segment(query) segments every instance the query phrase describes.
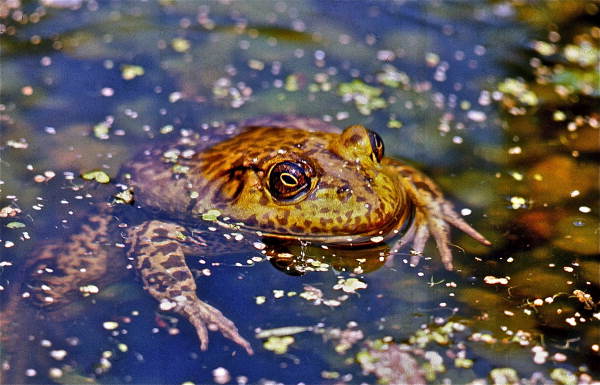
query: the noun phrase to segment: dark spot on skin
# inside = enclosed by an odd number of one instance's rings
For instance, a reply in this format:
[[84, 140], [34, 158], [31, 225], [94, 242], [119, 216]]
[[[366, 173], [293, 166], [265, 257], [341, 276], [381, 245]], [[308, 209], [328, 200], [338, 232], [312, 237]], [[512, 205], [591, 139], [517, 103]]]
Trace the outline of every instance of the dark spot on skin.
[[[181, 266], [180, 258], [179, 258], [175, 255], [170, 255], [168, 259], [160, 264], [166, 269], [168, 269]], [[178, 247], [175, 244], [176, 248]]]
[[177, 281], [183, 281], [187, 279], [191, 279], [192, 278], [190, 274], [186, 271], [177, 271], [171, 274]]
[[419, 182], [415, 182], [414, 184], [417, 189], [426, 191], [432, 195], [433, 197], [437, 197], [439, 195], [434, 191], [433, 191], [427, 183], [418, 181]]
[[362, 195], [361, 197], [360, 195], [356, 197], [356, 201], [360, 203], [361, 202], [366, 202], [366, 200]]
[[259, 204], [263, 206], [266, 206], [269, 202], [268, 198], [264, 195], [261, 195], [261, 197], [259, 201]]
[[290, 229], [292, 232], [297, 233], [302, 233], [304, 229], [303, 228], [296, 225], [293, 225]]
[[185, 285], [181, 286], [181, 291], [184, 292], [188, 292], [192, 290], [189, 286]]
[[165, 229], [161, 228], [156, 228], [158, 229], [154, 229], [154, 235], [160, 237], [167, 237], [168, 233], [169, 232]]
[[183, 293], [182, 292], [181, 290], [172, 290], [168, 293], [171, 298], [173, 298], [179, 296]]
[[331, 183], [322, 180], [321, 182], [320, 180], [319, 187], [321, 189], [326, 189], [334, 187], [335, 186]]
[[258, 223], [257, 219], [256, 214], [253, 214], [244, 221], [247, 225], [256, 225]]
[[90, 228], [94, 231], [97, 231], [100, 227], [101, 223], [98, 221], [90, 221], [88, 224]]
[[314, 226], [312, 227], [311, 228], [311, 232], [314, 233], [319, 233], [321, 229], [318, 227]]
[[168, 243], [163, 245], [157, 246], [157, 250], [163, 254], [166, 255], [176, 252], [178, 249], [178, 244], [174, 242], [170, 242]]
[[142, 269], [150, 269], [151, 267], [151, 263], [149, 259], [150, 258], [144, 258], [140, 267]]
[[321, 214], [322, 213], [327, 213], [331, 210], [328, 209], [330, 208], [324, 207], [319, 210]]

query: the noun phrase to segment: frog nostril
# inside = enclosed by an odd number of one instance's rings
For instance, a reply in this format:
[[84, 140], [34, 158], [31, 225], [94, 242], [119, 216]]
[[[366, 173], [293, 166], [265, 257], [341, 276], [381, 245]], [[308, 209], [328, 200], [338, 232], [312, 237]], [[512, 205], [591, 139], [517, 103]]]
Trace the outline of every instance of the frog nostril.
[[351, 190], [350, 185], [346, 184], [342, 186], [341, 186], [337, 189], [337, 193], [340, 194], [348, 193]]
[[341, 186], [336, 190], [336, 191], [339, 197], [339, 199], [345, 202], [346, 201], [352, 196], [352, 190], [350, 186], [351, 185], [346, 184]]

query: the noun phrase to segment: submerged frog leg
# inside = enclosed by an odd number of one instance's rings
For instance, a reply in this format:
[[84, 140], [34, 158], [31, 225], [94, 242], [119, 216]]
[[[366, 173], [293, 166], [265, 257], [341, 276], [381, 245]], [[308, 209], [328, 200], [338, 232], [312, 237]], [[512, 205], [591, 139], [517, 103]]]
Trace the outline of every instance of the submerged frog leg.
[[226, 337], [243, 347], [249, 354], [253, 353], [251, 346], [239, 333], [234, 323], [227, 318], [217, 309], [200, 300], [196, 294], [196, 283], [192, 274], [185, 261], [185, 252], [188, 247], [185, 228], [175, 224], [156, 220], [152, 220], [130, 229], [129, 236], [131, 243], [130, 255], [135, 259], [137, 268], [144, 283], [144, 287], [155, 299], [159, 301], [161, 310], [168, 310], [178, 313], [190, 321], [196, 329], [202, 350], [206, 350], [208, 346], [208, 336], [207, 327], [213, 325]]
[[[83, 224], [78, 232], [68, 236], [62, 241], [47, 244], [38, 249], [28, 264], [28, 269], [31, 273], [27, 281], [25, 290], [30, 292], [34, 302], [41, 306], [55, 307], [70, 302], [74, 296], [80, 295], [82, 286], [94, 284], [98, 286], [119, 280], [119, 268], [124, 266], [114, 262], [124, 260], [118, 255], [123, 253], [111, 242], [108, 229], [112, 215], [93, 215], [87, 222]], [[117, 254], [117, 258], [112, 258], [113, 254]]]
[[451, 251], [449, 247], [450, 239], [450, 224], [456, 227], [484, 245], [492, 245], [487, 239], [464, 221], [454, 209], [453, 204], [446, 200], [437, 185], [429, 178], [414, 168], [396, 161], [390, 161], [389, 167], [393, 169], [401, 176], [400, 181], [401, 185], [415, 204], [417, 211], [415, 218], [416, 231], [413, 242], [413, 248], [415, 253], [411, 259], [411, 265], [418, 262], [430, 233], [434, 238], [444, 266], [449, 270], [453, 268]]

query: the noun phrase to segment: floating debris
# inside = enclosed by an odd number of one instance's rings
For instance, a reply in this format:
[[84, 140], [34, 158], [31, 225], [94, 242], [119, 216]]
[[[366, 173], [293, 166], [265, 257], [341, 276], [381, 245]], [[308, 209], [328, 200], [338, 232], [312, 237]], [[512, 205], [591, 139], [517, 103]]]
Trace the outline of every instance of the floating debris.
[[145, 72], [143, 67], [136, 65], [122, 65], [121, 68], [122, 78], [125, 80], [131, 80], [139, 76], [143, 76]]
[[85, 180], [91, 181], [94, 180], [99, 183], [106, 184], [110, 182], [110, 178], [109, 176], [106, 172], [99, 170], [94, 170], [81, 174], [81, 177]]
[[294, 343], [295, 341], [294, 337], [290, 336], [285, 336], [281, 337], [277, 336], [271, 336], [263, 345], [265, 349], [272, 351], [276, 354], [285, 354], [287, 351], [290, 345]]
[[364, 289], [367, 287], [367, 283], [363, 282], [356, 278], [351, 278], [347, 279], [339, 278], [337, 284], [333, 286], [333, 289], [338, 290], [340, 289], [346, 293], [356, 293], [357, 290]]

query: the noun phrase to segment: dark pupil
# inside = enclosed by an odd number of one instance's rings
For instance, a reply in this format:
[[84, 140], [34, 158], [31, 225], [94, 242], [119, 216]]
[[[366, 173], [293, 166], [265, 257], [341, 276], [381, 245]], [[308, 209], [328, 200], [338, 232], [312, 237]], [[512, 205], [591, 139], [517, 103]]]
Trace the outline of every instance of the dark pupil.
[[281, 174], [281, 179], [284, 184], [288, 186], [294, 186], [298, 183], [296, 179], [291, 175], [288, 173], [283, 173], [285, 174]]
[[307, 190], [310, 186], [310, 180], [307, 176], [302, 166], [296, 163], [287, 161], [276, 164], [272, 169], [269, 176], [269, 188], [271, 193], [275, 198], [280, 200], [291, 199], [295, 197], [299, 194]]
[[369, 131], [369, 137], [373, 154], [372, 154], [376, 160], [377, 162], [381, 162], [384, 156], [384, 146], [383, 141], [380, 136], [376, 133], [372, 131]]

